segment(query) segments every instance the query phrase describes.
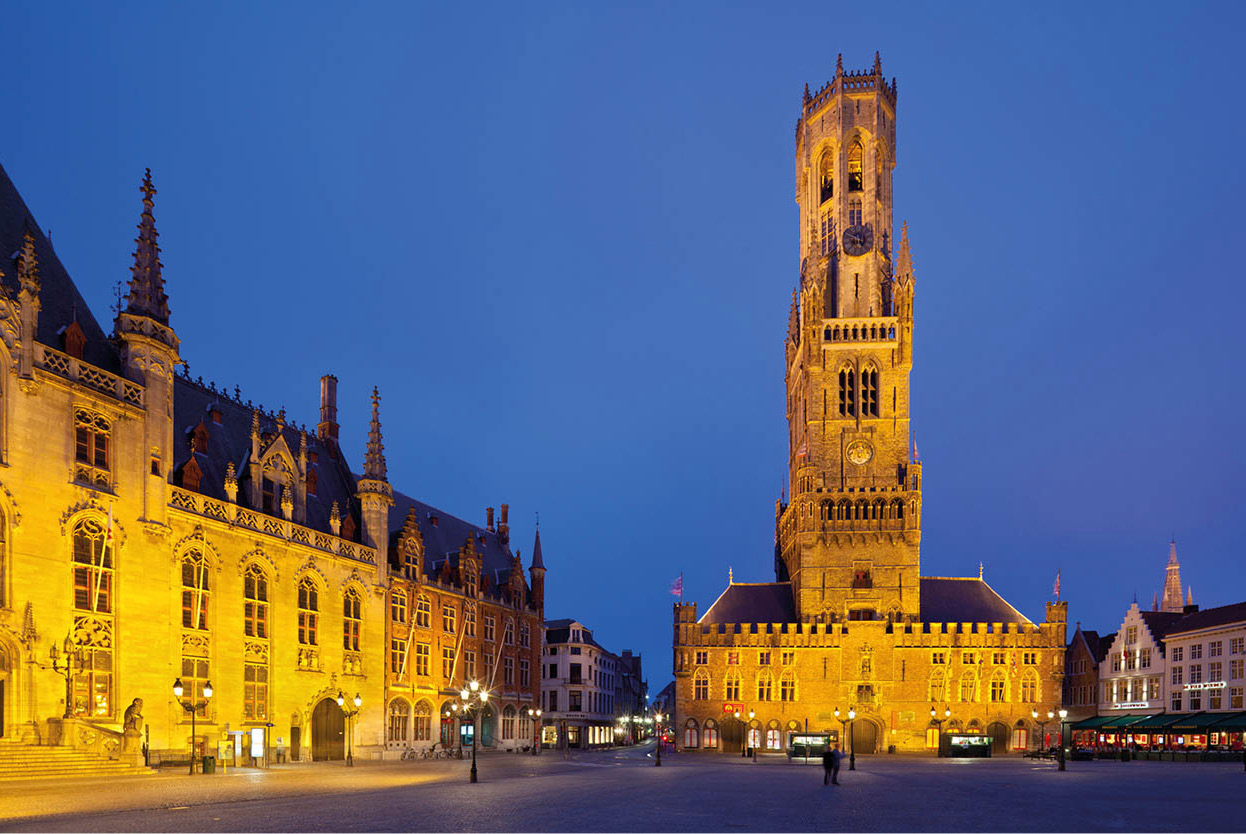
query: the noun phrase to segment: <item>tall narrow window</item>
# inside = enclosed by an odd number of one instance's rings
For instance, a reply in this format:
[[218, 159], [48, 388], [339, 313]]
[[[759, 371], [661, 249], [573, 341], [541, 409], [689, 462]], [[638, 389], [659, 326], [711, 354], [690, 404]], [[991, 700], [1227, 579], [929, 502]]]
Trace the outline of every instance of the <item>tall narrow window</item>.
[[504, 645], [510, 646], [514, 646], [514, 621], [508, 618], [505, 622], [503, 640]]
[[797, 682], [794, 671], [789, 668], [782, 673], [780, 681], [780, 700], [786, 702], [793, 702], [797, 700]]
[[390, 656], [391, 663], [390, 667], [393, 674], [400, 676], [405, 672], [407, 643], [405, 639], [397, 638], [391, 639]]
[[184, 687], [184, 698], [192, 704], [199, 704], [210, 703], [208, 699], [204, 697], [204, 688], [209, 678], [209, 662], [207, 657], [196, 654], [204, 651], [201, 647], [190, 650], [185, 650], [182, 659], [182, 668], [180, 678]]
[[432, 713], [431, 706], [425, 701], [420, 701], [416, 706], [414, 710], [413, 734], [416, 741], [427, 741], [431, 739], [431, 717]]
[[757, 701], [772, 701], [772, 676], [768, 670], [764, 670], [758, 675], [757, 682]]
[[304, 578], [298, 585], [298, 641], [301, 645], [318, 646], [318, 590], [310, 578]]
[[246, 662], [244, 666], [244, 720], [265, 720], [268, 716], [267, 708], [268, 702], [268, 668], [265, 664]]
[[842, 369], [839, 374], [839, 396], [838, 400], [839, 414], [843, 416], [856, 416], [856, 387], [855, 373], [849, 369]]
[[524, 648], [530, 648], [530, 641], [531, 635], [529, 622], [525, 621], [521, 621], [520, 626], [520, 646]]
[[834, 157], [832, 152], [828, 151], [823, 154], [821, 162], [820, 191], [820, 202], [824, 203], [830, 200], [834, 195]]
[[740, 700], [740, 677], [738, 672], [732, 670], [727, 673], [725, 678], [724, 697], [726, 701], [736, 701]]
[[443, 605], [443, 631], [450, 634], [455, 633], [456, 623], [456, 610], [453, 605]]
[[430, 655], [431, 653], [430, 644], [426, 643], [417, 643], [416, 648], [416, 674], [426, 677], [430, 675]]
[[829, 255], [835, 249], [835, 223], [833, 214], [829, 211], [822, 215], [820, 225], [821, 239], [821, 255]]
[[474, 606], [469, 605], [465, 607], [464, 618], [464, 628], [465, 636], [470, 637], [476, 637], [477, 614]]
[[417, 600], [415, 614], [415, 626], [422, 628], [431, 628], [431, 603], [427, 596], [420, 595]]
[[361, 600], [359, 594], [353, 587], [345, 592], [343, 599], [343, 643], [345, 651], [360, 651], [361, 618]]
[[207, 622], [209, 579], [206, 560], [202, 551], [192, 550], [185, 554], [182, 560], [182, 624], [184, 628], [207, 629]]
[[864, 190], [863, 167], [863, 146], [858, 142], [853, 145], [849, 152], [848, 161], [848, 191], [857, 192]]
[[387, 730], [386, 739], [388, 743], [403, 744], [408, 740], [410, 713], [410, 706], [404, 699], [396, 698], [389, 705]]
[[878, 390], [878, 373], [874, 368], [869, 368], [861, 373], [861, 397], [862, 417], [879, 417]]
[[391, 618], [393, 622], [400, 623], [406, 623], [407, 617], [407, 601], [406, 592], [402, 590], [395, 590], [391, 592]]
[[94, 518], [86, 518], [78, 523], [73, 534], [73, 549], [74, 605], [77, 610], [99, 613], [110, 613], [112, 598], [113, 548], [108, 542], [104, 525]]
[[105, 417], [79, 408], [75, 413], [75, 479], [89, 484], [109, 486], [111, 424]]
[[244, 574], [244, 632], [247, 637], [267, 638], [268, 606], [268, 583], [267, 578], [258, 565], [250, 564]]

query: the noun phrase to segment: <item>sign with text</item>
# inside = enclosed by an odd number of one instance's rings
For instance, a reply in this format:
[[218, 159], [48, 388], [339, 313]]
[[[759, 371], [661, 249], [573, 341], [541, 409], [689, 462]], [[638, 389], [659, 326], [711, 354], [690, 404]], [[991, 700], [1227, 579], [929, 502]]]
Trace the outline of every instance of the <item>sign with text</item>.
[[723, 713], [728, 714], [737, 712], [744, 713], [746, 712], [743, 704], [725, 703], [723, 707]]

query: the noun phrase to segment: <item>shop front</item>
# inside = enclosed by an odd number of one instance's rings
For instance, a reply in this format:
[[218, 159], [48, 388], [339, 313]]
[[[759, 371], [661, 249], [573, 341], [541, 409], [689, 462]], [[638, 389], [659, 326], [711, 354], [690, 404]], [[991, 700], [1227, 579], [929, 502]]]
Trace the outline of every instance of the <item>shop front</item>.
[[1095, 716], [1072, 726], [1074, 750], [1101, 758], [1118, 759], [1126, 756], [1154, 760], [1194, 760], [1211, 761], [1236, 760], [1242, 757], [1246, 732], [1246, 712], [1224, 713], [1199, 712], [1133, 716]]

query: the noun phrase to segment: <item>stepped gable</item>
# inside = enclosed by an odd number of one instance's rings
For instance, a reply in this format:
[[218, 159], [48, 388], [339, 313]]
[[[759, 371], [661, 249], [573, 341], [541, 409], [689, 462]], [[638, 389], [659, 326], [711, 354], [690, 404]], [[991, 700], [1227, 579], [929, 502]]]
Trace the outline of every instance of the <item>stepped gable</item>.
[[[401, 567], [399, 549], [395, 546], [410, 509], [414, 508], [424, 543], [424, 571], [427, 576], [436, 577], [447, 560], [456, 568], [458, 561], [458, 552], [464, 545], [469, 535], [476, 539], [476, 550], [481, 559], [482, 573], [491, 584], [490, 595], [494, 595], [503, 587], [509, 578], [513, 555], [498, 533], [473, 524], [395, 490], [393, 494], [394, 507], [389, 514], [391, 544], [389, 555], [392, 567]], [[479, 544], [481, 535], [485, 540], [484, 545]], [[431, 519], [435, 516], [437, 520], [436, 526]], [[481, 593], [486, 593], [482, 584]]]
[[698, 621], [702, 625], [725, 624], [793, 623], [797, 621], [791, 582], [761, 583], [736, 583], [732, 582]]
[[974, 577], [965, 578], [921, 577], [920, 582], [920, 620], [927, 623], [1033, 623], [1004, 599], [982, 579]]
[[[222, 391], [214, 391], [183, 376], [177, 376], [174, 387], [174, 484], [180, 485], [183, 470], [192, 453], [192, 433], [201, 421], [209, 431], [207, 453], [195, 453], [196, 462], [203, 474], [197, 492], [227, 502], [224, 484], [228, 464], [233, 462], [239, 485], [237, 500], [239, 506], [257, 511], [261, 508], [251, 506], [248, 492], [253, 408], [237, 401]], [[343, 519], [349, 511], [356, 519], [358, 529], [358, 505], [354, 480], [345, 462], [317, 438], [312, 430], [307, 435], [309, 455], [308, 469], [317, 472], [316, 495], [307, 495], [306, 527], [332, 534], [329, 522], [332, 504], [336, 499]], [[282, 430], [282, 435], [291, 452], [297, 457], [301, 443], [299, 429], [287, 423]], [[262, 414], [260, 418], [261, 433], [266, 434], [278, 431], [273, 416]], [[221, 413], [222, 423], [214, 424], [211, 413], [213, 406]], [[319, 461], [313, 464], [309, 456], [314, 451]]]
[[[120, 362], [118, 353], [97, 321], [5, 170], [0, 165], [0, 268], [5, 274], [0, 281], [11, 298], [16, 299], [20, 288], [17, 275], [16, 255], [22, 247], [25, 234], [29, 231], [34, 238], [41, 282], [40, 305], [36, 341], [59, 350], [63, 349], [61, 331], [76, 319], [86, 338], [84, 357], [86, 362], [113, 373], [120, 373]], [[116, 272], [119, 277], [124, 274], [126, 264], [118, 263]]]
[[1246, 602], [1243, 602], [1195, 612], [1186, 615], [1168, 626], [1164, 636], [1171, 636], [1181, 633], [1193, 631], [1211, 627], [1246, 621]]

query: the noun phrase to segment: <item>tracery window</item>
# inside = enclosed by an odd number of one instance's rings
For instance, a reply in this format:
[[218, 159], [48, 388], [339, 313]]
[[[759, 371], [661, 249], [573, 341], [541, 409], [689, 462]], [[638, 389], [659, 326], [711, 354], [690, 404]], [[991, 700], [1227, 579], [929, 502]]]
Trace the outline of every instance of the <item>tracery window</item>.
[[1038, 699], [1038, 677], [1032, 670], [1022, 679], [1021, 690], [1021, 701], [1024, 703], [1035, 703]]
[[76, 610], [100, 613], [110, 613], [112, 609], [113, 549], [108, 542], [108, 532], [96, 518], [84, 518], [77, 523], [72, 536], [73, 552], [74, 605]]
[[343, 644], [345, 651], [360, 651], [361, 617], [361, 600], [357, 591], [353, 588], [348, 588], [344, 594], [343, 599]]
[[780, 681], [780, 700], [786, 702], [793, 702], [797, 700], [797, 681], [794, 672], [790, 669], [783, 671]]
[[963, 702], [973, 702], [977, 700], [977, 681], [975, 676], [971, 672], [967, 672], [961, 677], [960, 692], [960, 700]]
[[736, 701], [740, 700], [740, 677], [738, 671], [732, 670], [727, 673], [725, 678], [724, 699], [728, 701]]
[[1006, 682], [1002, 676], [997, 675], [991, 679], [990, 684], [989, 696], [992, 703], [1003, 703], [1006, 699]]
[[432, 712], [431, 707], [427, 701], [421, 701], [416, 704], [414, 711], [413, 736], [415, 741], [427, 741], [431, 739], [431, 724]]
[[772, 701], [772, 691], [773, 681], [770, 671], [764, 670], [758, 675], [757, 682], [757, 701]]
[[257, 564], [250, 564], [244, 573], [244, 632], [247, 637], [267, 638], [268, 608], [268, 581], [266, 576]]
[[201, 550], [196, 549], [187, 552], [182, 559], [182, 627], [206, 630], [209, 595], [209, 572], [205, 556]]
[[698, 669], [694, 675], [693, 684], [693, 696], [694, 700], [709, 700], [709, 677], [708, 672], [704, 669]]
[[318, 645], [318, 590], [310, 578], [306, 577], [298, 584], [298, 644], [313, 646]]
[[940, 669], [935, 669], [931, 674], [929, 682], [929, 691], [927, 700], [934, 702], [941, 702], [946, 700], [946, 676], [944, 670]]
[[838, 406], [840, 416], [856, 416], [856, 395], [855, 374], [853, 370], [845, 368], [839, 371], [839, 383]]
[[74, 476], [76, 480], [90, 484], [107, 487], [109, 485], [111, 424], [106, 417], [84, 409], [75, 409], [75, 461]]
[[515, 736], [516, 712], [513, 706], [506, 706], [502, 713], [501, 727], [503, 740], [513, 740]]
[[834, 195], [834, 154], [829, 150], [822, 155], [820, 169], [820, 202], [824, 203], [831, 199]]
[[387, 742], [402, 744], [408, 741], [410, 714], [410, 706], [404, 699], [396, 698], [389, 704], [387, 732]]
[[871, 417], [879, 417], [879, 409], [878, 374], [877, 370], [871, 367], [861, 373], [861, 400], [862, 416]]

